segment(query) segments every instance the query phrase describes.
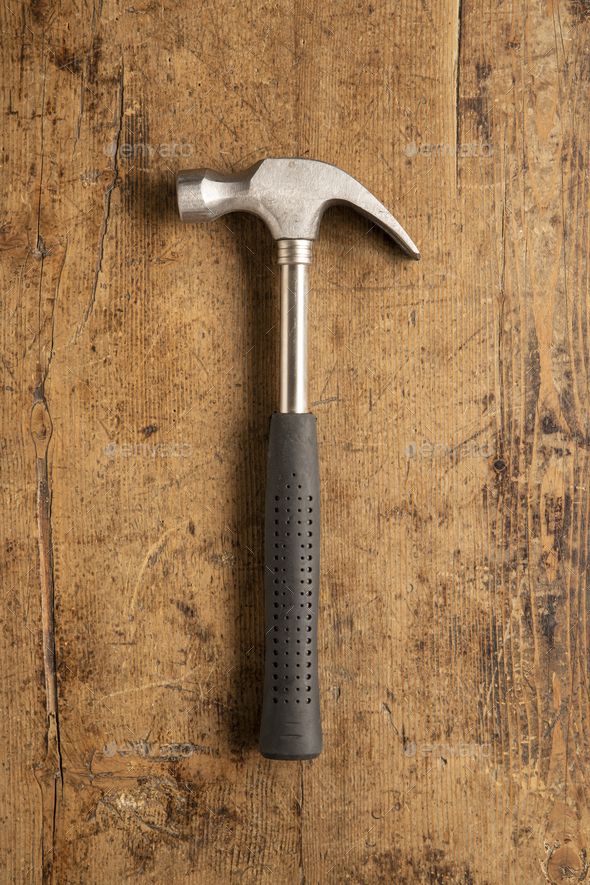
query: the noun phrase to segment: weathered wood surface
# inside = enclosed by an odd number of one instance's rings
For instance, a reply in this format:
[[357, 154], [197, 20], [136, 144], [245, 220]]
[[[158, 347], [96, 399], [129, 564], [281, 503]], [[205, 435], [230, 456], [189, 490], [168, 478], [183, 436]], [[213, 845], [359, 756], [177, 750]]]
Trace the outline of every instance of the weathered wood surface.
[[[3, 670], [1, 879], [6, 882], [271, 883], [557, 883], [583, 880], [590, 837], [588, 648], [589, 386], [588, 218], [590, 9], [586, 0], [290, 3], [49, 3], [3, 4], [2, 397]], [[276, 397], [277, 303], [270, 237], [255, 219], [240, 217], [189, 230], [175, 219], [173, 173], [190, 164], [237, 168], [271, 154], [316, 156], [351, 170], [390, 206], [424, 251], [421, 265], [404, 261], [369, 224], [342, 210], [329, 213], [317, 248], [312, 300], [311, 385], [321, 442], [323, 500], [321, 674], [326, 750], [313, 764], [277, 764], [259, 758], [255, 745], [261, 699], [262, 638], [261, 558], [265, 439]]]

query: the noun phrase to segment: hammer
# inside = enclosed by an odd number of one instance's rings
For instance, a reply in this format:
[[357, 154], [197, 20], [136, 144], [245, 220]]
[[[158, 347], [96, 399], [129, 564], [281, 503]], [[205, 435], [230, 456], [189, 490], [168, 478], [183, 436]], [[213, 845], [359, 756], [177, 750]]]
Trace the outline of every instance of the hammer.
[[225, 174], [206, 169], [181, 171], [177, 177], [177, 200], [182, 222], [207, 222], [231, 212], [249, 212], [263, 219], [277, 243], [277, 258], [280, 269], [281, 337], [279, 410], [271, 416], [267, 471], [265, 525], [265, 674], [259, 748], [264, 757], [282, 760], [314, 759], [323, 750], [317, 663], [320, 531], [319, 484], [316, 419], [308, 410], [307, 387], [307, 307], [312, 249], [325, 209], [338, 203], [351, 206], [388, 234], [412, 258], [419, 259], [419, 251], [404, 229], [380, 202], [354, 178], [334, 165], [310, 159], [268, 158], [241, 173]]

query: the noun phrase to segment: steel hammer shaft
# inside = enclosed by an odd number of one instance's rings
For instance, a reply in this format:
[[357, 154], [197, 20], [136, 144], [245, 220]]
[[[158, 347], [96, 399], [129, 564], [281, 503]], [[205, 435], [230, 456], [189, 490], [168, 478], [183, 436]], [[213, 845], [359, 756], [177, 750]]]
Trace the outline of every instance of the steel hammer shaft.
[[280, 365], [280, 384], [279, 407], [281, 413], [304, 413], [308, 411], [307, 392], [308, 381], [307, 358], [307, 317], [309, 282], [309, 266], [311, 261], [312, 241], [300, 239], [286, 240], [278, 240], [278, 261], [280, 268], [281, 350]]

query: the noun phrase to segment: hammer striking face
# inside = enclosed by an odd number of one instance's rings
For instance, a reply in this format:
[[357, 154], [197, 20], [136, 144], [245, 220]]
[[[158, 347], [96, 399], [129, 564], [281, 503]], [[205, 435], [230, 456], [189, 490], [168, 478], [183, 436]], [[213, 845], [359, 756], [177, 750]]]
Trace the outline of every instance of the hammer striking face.
[[384, 230], [409, 257], [420, 258], [417, 247], [389, 211], [357, 180], [335, 166], [311, 159], [265, 159], [241, 173], [227, 175], [206, 169], [183, 171], [177, 177], [178, 206], [182, 221], [206, 222], [232, 212], [249, 212], [263, 219], [278, 244], [281, 298], [281, 354], [279, 410], [271, 416], [266, 496], [265, 545], [265, 601], [266, 623], [265, 678], [260, 744], [262, 754], [272, 759], [307, 759], [319, 755], [322, 745], [317, 666], [317, 624], [319, 585], [319, 479], [315, 417], [307, 411], [307, 302], [313, 239], [317, 237], [323, 212], [332, 205], [349, 205]]

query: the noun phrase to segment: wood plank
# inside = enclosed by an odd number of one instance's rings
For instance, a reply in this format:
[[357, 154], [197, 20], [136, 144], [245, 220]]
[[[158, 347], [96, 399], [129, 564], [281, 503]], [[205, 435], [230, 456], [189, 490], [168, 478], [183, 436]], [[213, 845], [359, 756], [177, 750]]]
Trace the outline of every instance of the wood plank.
[[[588, 847], [588, 361], [588, 17], [584, 2], [534, 0], [356, 3], [137, 4], [5, 5], [3, 9], [4, 141], [9, 174], [3, 178], [3, 397], [4, 695], [2, 790], [6, 811], [0, 847], [2, 877], [13, 882], [384, 882], [452, 885], [582, 881]], [[267, 428], [277, 391], [277, 284], [271, 238], [257, 219], [233, 216], [209, 226], [186, 228], [177, 221], [173, 188], [175, 170], [195, 164], [236, 170], [266, 155], [315, 156], [349, 169], [389, 205], [424, 252], [420, 265], [405, 261], [369, 223], [342, 209], [329, 210], [315, 252], [311, 314], [311, 396], [320, 434], [323, 496], [321, 674], [326, 751], [311, 763], [281, 764], [261, 759], [256, 750], [263, 656], [262, 519]]]

